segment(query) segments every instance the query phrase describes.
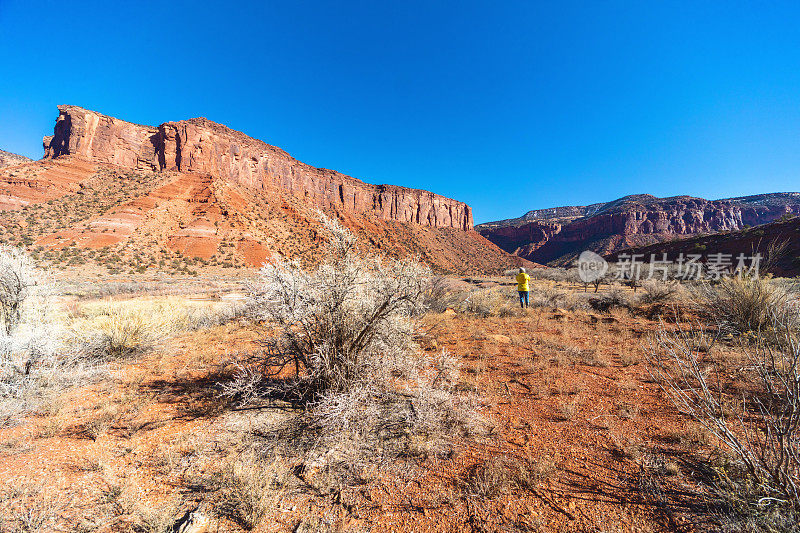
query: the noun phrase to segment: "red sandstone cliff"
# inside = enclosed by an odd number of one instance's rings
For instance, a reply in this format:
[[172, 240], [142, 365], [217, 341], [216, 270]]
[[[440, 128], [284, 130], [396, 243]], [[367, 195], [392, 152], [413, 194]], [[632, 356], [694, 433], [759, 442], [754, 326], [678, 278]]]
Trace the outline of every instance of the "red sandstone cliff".
[[[537, 221], [530, 213], [518, 219], [482, 224], [476, 228], [484, 236], [505, 250], [539, 263], [565, 263], [586, 248], [605, 255], [630, 246], [642, 246], [683, 237], [726, 231], [734, 231], [775, 221], [785, 215], [800, 214], [800, 193], [777, 193], [712, 201], [686, 196], [661, 199], [650, 195], [638, 195], [588, 207], [560, 208], [540, 211], [547, 217]], [[590, 212], [587, 216], [574, 217], [575, 212]], [[560, 213], [567, 213], [565, 217], [555, 216]]]
[[137, 125], [75, 106], [59, 106], [59, 114], [53, 136], [44, 137], [45, 159], [67, 155], [98, 163], [106, 163], [129, 169], [173, 170], [211, 175], [251, 189], [282, 188], [315, 207], [340, 209], [355, 214], [375, 214], [381, 219], [441, 228], [473, 229], [472, 209], [466, 204], [425, 191], [389, 185], [372, 185], [335, 171], [312, 167], [293, 158], [285, 151], [203, 118], [164, 123], [157, 127]]

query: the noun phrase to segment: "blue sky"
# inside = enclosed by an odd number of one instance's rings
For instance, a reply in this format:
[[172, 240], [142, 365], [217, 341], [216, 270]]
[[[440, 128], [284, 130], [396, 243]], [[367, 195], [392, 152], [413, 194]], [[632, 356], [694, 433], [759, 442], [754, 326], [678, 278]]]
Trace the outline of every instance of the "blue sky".
[[472, 204], [477, 222], [517, 216], [531, 209], [591, 203], [643, 192], [664, 196], [683, 194], [715, 198], [800, 189], [800, 2], [468, 2], [405, 1], [267, 2], [43, 2], [0, 0], [0, 148], [37, 158], [41, 156], [41, 136], [51, 133], [58, 103], [76, 104], [137, 123], [154, 124], [202, 115], [283, 148], [304, 162], [341, 171], [367, 181], [423, 188]]

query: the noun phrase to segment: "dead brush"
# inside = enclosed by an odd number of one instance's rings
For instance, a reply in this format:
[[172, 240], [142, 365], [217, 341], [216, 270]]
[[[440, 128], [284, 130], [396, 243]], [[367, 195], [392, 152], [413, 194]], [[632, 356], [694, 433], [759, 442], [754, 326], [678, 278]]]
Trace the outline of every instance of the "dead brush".
[[229, 519], [249, 530], [258, 526], [268, 511], [273, 508], [284, 494], [284, 487], [292, 472], [277, 459], [266, 461], [252, 454], [244, 454], [234, 458], [225, 465], [220, 482], [221, 489], [217, 496], [216, 512], [221, 516]]
[[257, 445], [288, 461], [301, 465], [302, 475], [309, 486], [330, 486], [332, 490], [363, 483], [385, 469], [413, 468], [415, 461], [451, 455], [457, 440], [489, 431], [476, 398], [458, 393], [460, 360], [444, 350], [425, 354], [414, 341], [418, 318], [425, 312], [424, 299], [430, 269], [411, 260], [393, 261], [359, 255], [355, 237], [337, 222], [322, 217], [329, 242], [325, 261], [311, 273], [296, 263], [278, 260], [262, 269], [259, 280], [251, 286], [252, 313], [265, 324], [261, 350], [239, 362], [240, 370], [233, 380], [221, 384], [221, 394], [243, 405], [281, 400], [299, 408], [278, 419], [271, 419], [251, 435]]
[[139, 506], [135, 509], [132, 530], [136, 533], [173, 533], [176, 524], [183, 513], [183, 504], [179, 498], [174, 497], [157, 506], [153, 507], [147, 507]]
[[549, 456], [532, 457], [528, 459], [515, 456], [495, 456], [473, 466], [468, 472], [466, 479], [459, 482], [461, 492], [465, 497], [475, 500], [491, 500], [518, 491], [534, 491], [539, 483], [547, 479], [555, 472], [556, 468], [553, 458]]
[[[750, 508], [748, 516], [765, 518], [772, 513], [795, 513], [800, 507], [800, 440], [797, 435], [800, 424], [800, 344], [791, 313], [779, 308], [772, 312], [769, 336], [757, 335], [755, 344], [743, 343], [741, 349], [747, 362], [734, 376], [746, 386], [732, 382], [729, 361], [719, 357], [719, 352], [700, 351], [698, 347], [708, 343], [702, 341], [708, 334], [679, 324], [675, 329], [661, 328], [648, 350], [648, 368], [676, 408], [698, 423], [714, 437], [742, 468], [744, 474], [736, 479], [722, 480], [733, 488], [730, 492], [737, 500], [726, 503], [740, 509]], [[748, 284], [753, 280], [743, 280]]]
[[667, 303], [675, 299], [679, 293], [679, 285], [673, 282], [661, 281], [653, 279], [642, 282], [642, 293], [639, 297], [639, 303], [647, 305]]

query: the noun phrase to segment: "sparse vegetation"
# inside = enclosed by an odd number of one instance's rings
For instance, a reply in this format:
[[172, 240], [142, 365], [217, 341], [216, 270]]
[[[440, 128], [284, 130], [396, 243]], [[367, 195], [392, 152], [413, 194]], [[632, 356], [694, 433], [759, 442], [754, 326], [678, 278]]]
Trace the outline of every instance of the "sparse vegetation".
[[[678, 409], [698, 422], [723, 445], [729, 460], [714, 469], [712, 488], [725, 514], [741, 526], [746, 523], [759, 524], [759, 528], [789, 531], [778, 526], [791, 522], [800, 508], [800, 440], [797, 432], [800, 419], [800, 350], [793, 303], [768, 280], [734, 279], [707, 290], [703, 295], [714, 305], [708, 309], [719, 319], [720, 326], [742, 332], [755, 330], [754, 335], [742, 348], [744, 363], [725, 359], [715, 345], [718, 338], [702, 329], [678, 326], [677, 330], [660, 329], [649, 351], [651, 373]], [[741, 366], [736, 375], [731, 375], [732, 365]]]

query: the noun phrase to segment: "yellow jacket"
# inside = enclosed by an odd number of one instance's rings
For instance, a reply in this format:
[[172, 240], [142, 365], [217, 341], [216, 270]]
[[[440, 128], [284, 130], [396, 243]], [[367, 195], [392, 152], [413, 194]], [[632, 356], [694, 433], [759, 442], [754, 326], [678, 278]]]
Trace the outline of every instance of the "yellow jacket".
[[516, 277], [516, 280], [518, 284], [518, 291], [525, 292], [529, 291], [529, 284], [528, 284], [530, 277], [527, 273], [519, 272]]

